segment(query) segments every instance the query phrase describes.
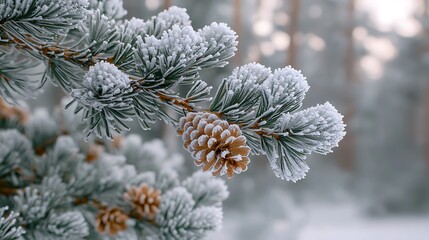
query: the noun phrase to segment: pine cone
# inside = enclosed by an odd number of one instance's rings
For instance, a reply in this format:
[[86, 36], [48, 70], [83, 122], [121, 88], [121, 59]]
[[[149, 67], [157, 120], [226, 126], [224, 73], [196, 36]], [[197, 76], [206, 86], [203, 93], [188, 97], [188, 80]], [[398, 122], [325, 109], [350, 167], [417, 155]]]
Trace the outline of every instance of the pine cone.
[[154, 188], [150, 187], [146, 184], [142, 184], [141, 186], [134, 186], [130, 187], [126, 193], [124, 194], [124, 198], [132, 203], [135, 208], [136, 213], [138, 218], [146, 218], [152, 220], [154, 220], [160, 204], [161, 198], [161, 192]]
[[250, 161], [248, 157], [250, 149], [246, 144], [246, 138], [243, 136], [239, 126], [235, 124], [230, 124], [226, 121], [221, 119], [214, 114], [201, 112], [197, 113], [191, 112], [180, 119], [180, 125], [178, 128], [178, 134], [181, 135], [184, 143], [184, 148], [188, 150], [194, 159], [197, 166], [202, 166], [203, 171], [211, 171], [214, 176], [227, 174], [228, 178], [232, 178], [234, 172], [237, 174], [247, 170], [247, 166]]
[[10, 105], [0, 99], [0, 120], [7, 119], [9, 120], [14, 119], [18, 121], [19, 123], [23, 124], [27, 122], [28, 118], [28, 113], [24, 111], [24, 110]]
[[101, 145], [97, 144], [94, 144], [90, 145], [85, 158], [86, 162], [91, 163], [99, 159], [104, 150], [104, 147]]
[[119, 209], [115, 207], [113, 208], [109, 208], [101, 210], [96, 219], [96, 226], [98, 230], [100, 233], [104, 233], [108, 232], [110, 235], [114, 235], [119, 232], [125, 230], [127, 227], [126, 222], [128, 219], [128, 215]]

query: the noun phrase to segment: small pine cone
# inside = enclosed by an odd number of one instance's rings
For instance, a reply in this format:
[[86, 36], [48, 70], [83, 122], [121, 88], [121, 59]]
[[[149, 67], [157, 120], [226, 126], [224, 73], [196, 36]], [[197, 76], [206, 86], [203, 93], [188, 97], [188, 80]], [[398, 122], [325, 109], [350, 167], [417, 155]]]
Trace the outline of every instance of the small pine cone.
[[126, 193], [124, 194], [124, 198], [128, 201], [132, 203], [135, 209], [134, 210], [138, 218], [145, 218], [150, 220], [154, 220], [156, 216], [161, 199], [161, 194], [160, 190], [150, 187], [146, 184], [143, 184], [139, 186], [134, 186], [130, 187]]
[[184, 148], [188, 150], [194, 159], [197, 166], [202, 166], [203, 171], [211, 171], [214, 176], [227, 174], [228, 178], [232, 178], [234, 172], [237, 174], [247, 170], [247, 166], [250, 161], [248, 157], [250, 149], [246, 144], [246, 138], [243, 136], [239, 126], [235, 124], [230, 124], [226, 121], [211, 113], [196, 112], [191, 112], [180, 119], [180, 124], [178, 128], [178, 134], [181, 135], [184, 143]]
[[109, 208], [101, 210], [97, 216], [96, 220], [96, 224], [97, 230], [101, 233], [109, 233], [110, 235], [114, 235], [121, 231], [125, 230], [127, 227], [126, 222], [128, 219], [128, 215], [119, 209], [115, 207], [113, 208]]
[[121, 135], [117, 134], [113, 136], [113, 140], [111, 144], [114, 149], [120, 149], [122, 147], [123, 143], [123, 137]]
[[99, 159], [102, 154], [104, 150], [104, 147], [101, 145], [97, 144], [94, 144], [90, 145], [85, 158], [86, 162], [90, 163], [94, 162]]
[[28, 121], [28, 113], [22, 109], [12, 106], [0, 99], [0, 120], [4, 119], [8, 119], [9, 120], [14, 119], [18, 121], [19, 123], [24, 124]]

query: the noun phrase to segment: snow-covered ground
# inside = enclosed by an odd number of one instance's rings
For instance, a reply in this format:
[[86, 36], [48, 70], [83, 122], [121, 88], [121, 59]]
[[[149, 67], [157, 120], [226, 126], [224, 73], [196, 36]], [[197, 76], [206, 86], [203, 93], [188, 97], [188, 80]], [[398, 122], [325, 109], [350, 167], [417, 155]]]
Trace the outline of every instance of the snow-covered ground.
[[374, 220], [362, 219], [351, 222], [344, 222], [311, 224], [303, 228], [298, 237], [298, 240], [429, 240], [429, 219], [420, 217], [416, 218], [408, 217], [394, 217], [396, 218], [380, 219], [372, 219]]
[[301, 230], [298, 235], [297, 240], [429, 240], [429, 216], [420, 215], [394, 216], [371, 218], [363, 216], [353, 209], [355, 208], [344, 206], [318, 206], [318, 208], [312, 208], [309, 212], [309, 217], [308, 221]]
[[266, 240], [429, 240], [429, 215], [399, 215], [384, 217], [378, 217], [372, 218], [361, 214], [356, 206], [350, 205], [319, 204], [306, 207], [297, 211], [298, 212], [289, 216], [295, 219], [291, 221], [283, 220], [278, 218], [274, 219], [262, 214], [252, 214], [246, 213], [239, 217], [239, 213], [226, 213], [222, 230], [209, 236], [209, 240], [215, 239], [232, 240], [257, 240], [261, 239]]

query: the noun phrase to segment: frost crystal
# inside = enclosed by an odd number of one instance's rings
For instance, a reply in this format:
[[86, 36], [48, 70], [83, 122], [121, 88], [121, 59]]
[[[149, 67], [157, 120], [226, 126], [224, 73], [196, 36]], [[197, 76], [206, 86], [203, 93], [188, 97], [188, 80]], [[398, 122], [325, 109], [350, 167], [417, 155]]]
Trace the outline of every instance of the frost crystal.
[[3, 176], [9, 173], [13, 168], [19, 164], [28, 160], [30, 155], [32, 151], [30, 142], [25, 138], [22, 134], [15, 130], [5, 130], [0, 132], [0, 176]]
[[329, 103], [324, 104], [291, 114], [289, 113], [284, 114], [278, 119], [275, 127], [275, 131], [283, 134], [279, 137], [279, 141], [287, 143], [287, 148], [282, 147], [278, 149], [278, 155], [270, 158], [271, 166], [277, 177], [288, 180], [295, 181], [302, 179], [309, 168], [305, 161], [306, 155], [314, 152], [322, 154], [326, 154], [332, 151], [332, 148], [338, 146], [339, 141], [345, 136], [345, 126], [342, 120], [342, 115]]
[[17, 219], [20, 215], [14, 212], [10, 212], [6, 213], [9, 209], [7, 206], [5, 207], [1, 207], [0, 210], [0, 239], [5, 240], [17, 240], [21, 239], [21, 236], [25, 233], [24, 229], [20, 226], [18, 226], [18, 222]]
[[229, 195], [227, 188], [224, 181], [218, 178], [211, 176], [211, 174], [202, 172], [195, 172], [192, 176], [187, 178], [183, 183], [183, 186], [192, 194], [197, 206], [219, 206]]
[[170, 27], [176, 24], [178, 24], [182, 26], [190, 26], [191, 24], [190, 18], [188, 14], [186, 9], [173, 6], [166, 10], [165, 10], [157, 15], [156, 20], [158, 22], [162, 25], [163, 28]]
[[285, 68], [275, 70], [273, 75], [266, 81], [262, 85], [263, 89], [266, 91], [268, 96], [270, 96], [270, 101], [274, 104], [280, 104], [287, 105], [287, 108], [283, 108], [283, 112], [287, 112], [292, 111], [300, 107], [301, 103], [305, 96], [305, 93], [308, 91], [309, 87], [305, 77], [301, 73], [300, 71], [296, 70], [289, 66]]
[[213, 64], [216, 66], [222, 67], [228, 63], [227, 60], [235, 55], [235, 51], [237, 50], [237, 36], [235, 32], [224, 23], [213, 23], [209, 26], [207, 26], [200, 30], [199, 31], [202, 37], [206, 39], [208, 45], [208, 49], [205, 55], [211, 59], [204, 64]]
[[90, 5], [88, 6], [92, 9], [99, 9], [101, 13], [112, 19], [119, 19], [123, 17], [127, 14], [127, 12], [123, 7], [123, 1], [121, 0], [90, 0]]
[[229, 121], [237, 122], [237, 120], [242, 120], [248, 117], [252, 114], [253, 110], [256, 106], [255, 103], [258, 101], [260, 88], [262, 83], [271, 76], [271, 70], [259, 64], [251, 63], [235, 69], [229, 78], [224, 79], [213, 101], [212, 100], [211, 110], [215, 112], [222, 112]]
[[237, 90], [245, 86], [247, 86], [253, 89], [258, 89], [261, 83], [262, 83], [270, 77], [271, 77], [271, 69], [267, 68], [260, 64], [254, 63], [250, 63], [234, 70], [231, 76], [226, 80], [229, 82], [231, 91]]
[[[175, 74], [179, 74], [186, 69], [191, 65], [196, 62], [197, 58], [203, 56], [206, 50], [205, 42], [203, 38], [189, 26], [185, 27], [180, 27], [176, 25], [171, 29], [163, 34], [160, 40], [160, 69], [166, 69], [164, 76], [176, 72]], [[180, 72], [176, 73], [178, 69]]]
[[131, 20], [125, 20], [124, 24], [118, 26], [124, 34], [130, 36], [152, 36], [158, 40], [166, 30], [167, 31], [174, 26], [178, 26], [182, 27], [186, 26], [190, 26], [191, 22], [189, 16], [186, 12], [186, 9], [173, 6], [166, 10], [153, 17], [149, 20], [145, 21], [141, 19], [133, 17]]
[[140, 34], [145, 30], [147, 23], [142, 19], [133, 17], [129, 20], [125, 20], [125, 21], [124, 25], [119, 25], [120, 27], [124, 27], [126, 31], [123, 31], [126, 33], [131, 36], [134, 34]]
[[308, 152], [314, 151], [321, 154], [326, 154], [332, 152], [332, 148], [337, 147], [339, 143], [345, 135], [345, 126], [342, 120], [343, 116], [329, 103], [315, 106], [293, 114], [285, 114], [278, 120], [278, 124], [276, 127], [280, 132], [284, 132], [288, 128], [291, 133], [291, 138], [294, 137], [301, 139], [299, 147]]
[[0, 20], [2, 21], [19, 19], [25, 16], [31, 17], [32, 22], [35, 26], [39, 24], [43, 26], [39, 29], [48, 30], [54, 30], [58, 32], [64, 33], [64, 29], [61, 29], [61, 25], [68, 28], [73, 26], [86, 17], [86, 8], [88, 5], [88, 0], [59, 0], [55, 1], [49, 0], [32, 0], [22, 1], [8, 0], [6, 1], [1, 1], [0, 6]]
[[72, 91], [72, 96], [77, 99], [82, 103], [87, 106], [100, 110], [106, 107], [124, 107], [128, 105], [128, 101], [123, 97], [132, 91], [132, 87], [130, 85], [130, 80], [127, 75], [123, 73], [114, 65], [106, 62], [100, 62], [93, 66], [92, 66], [85, 76], [83, 81], [84, 89], [76, 89]]
[[[41, 238], [49, 238], [49, 235], [54, 239], [81, 239], [85, 237], [89, 234], [89, 229], [84, 217], [80, 212], [75, 211], [73, 212], [67, 212], [59, 215], [53, 214], [50, 216], [46, 225], [46, 233], [42, 233]], [[43, 234], [49, 234], [48, 236]]]

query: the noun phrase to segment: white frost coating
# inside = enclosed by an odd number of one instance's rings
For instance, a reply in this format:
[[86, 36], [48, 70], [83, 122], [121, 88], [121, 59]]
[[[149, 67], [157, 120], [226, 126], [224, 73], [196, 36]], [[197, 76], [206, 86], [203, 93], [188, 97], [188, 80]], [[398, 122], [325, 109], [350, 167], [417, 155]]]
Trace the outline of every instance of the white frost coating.
[[[49, 217], [46, 228], [48, 233], [53, 236], [63, 239], [69, 239], [84, 238], [89, 235], [89, 229], [84, 217], [81, 212], [75, 211], [63, 213], [59, 215], [53, 214]], [[45, 236], [39, 236], [42, 237], [47, 237]]]
[[300, 180], [305, 178], [306, 177], [306, 173], [310, 170], [309, 166], [304, 162], [302, 162], [298, 165], [290, 166], [284, 170], [283, 169], [283, 173], [280, 168], [273, 168], [273, 170], [276, 176], [284, 180], [291, 181], [295, 183]]
[[127, 102], [123, 101], [123, 96], [132, 91], [130, 84], [130, 80], [127, 75], [123, 73], [114, 65], [106, 62], [100, 62], [90, 68], [89, 71], [85, 74], [83, 83], [84, 87], [83, 89], [74, 89], [71, 94], [74, 98], [79, 100], [83, 104], [99, 110], [105, 107], [123, 107], [127, 106]]
[[288, 139], [287, 142], [288, 148], [277, 149], [279, 152], [277, 156], [272, 156], [270, 159], [271, 166], [277, 177], [295, 182], [305, 177], [305, 175], [309, 168], [305, 161], [307, 154], [315, 153], [326, 154], [332, 151], [332, 148], [337, 146], [345, 134], [345, 125], [342, 120], [343, 116], [329, 103], [306, 109], [292, 114], [290, 113], [283, 114], [277, 121], [275, 128], [275, 132], [284, 133], [284, 138]]
[[133, 18], [129, 19], [131, 20], [126, 20], [125, 22], [127, 26], [128, 29], [132, 32], [139, 32], [139, 30], [144, 29], [146, 26], [146, 22], [142, 19], [133, 17]]
[[[156, 222], [160, 229], [158, 236], [161, 240], [174, 239], [200, 239], [205, 235], [206, 231], [219, 229], [222, 221], [222, 211], [220, 207], [213, 205], [220, 205], [219, 200], [223, 200], [227, 194], [224, 184], [215, 180], [208, 179], [204, 176], [195, 175], [189, 178], [183, 183], [184, 187], [176, 187], [164, 194], [162, 198], [158, 213], [156, 218]], [[188, 188], [195, 188], [195, 191], [189, 192]], [[203, 188], [213, 190], [213, 192], [207, 191]], [[205, 182], [209, 186], [204, 186]], [[221, 194], [216, 194], [218, 190]], [[199, 202], [194, 201], [196, 198]], [[198, 179], [202, 180], [199, 183]]]
[[203, 206], [220, 205], [222, 201], [224, 201], [229, 195], [225, 181], [219, 178], [213, 177], [210, 173], [206, 172], [197, 172], [190, 176], [183, 182], [183, 186], [192, 194], [194, 200], [198, 200], [198, 205]]
[[[216, 231], [220, 229], [222, 223], [223, 215], [222, 209], [218, 207], [208, 206], [204, 206], [206, 207], [200, 207], [195, 210], [188, 216], [189, 226], [188, 228], [193, 229], [198, 229], [211, 230]], [[201, 232], [194, 232], [195, 236], [199, 237], [203, 237], [205, 233]]]
[[332, 152], [332, 148], [337, 147], [339, 143], [345, 135], [345, 125], [342, 120], [343, 117], [329, 102], [322, 105], [318, 105], [296, 113], [283, 115], [278, 121], [276, 128], [281, 131], [289, 128], [293, 133], [291, 137], [296, 136], [303, 138], [315, 139], [318, 141], [307, 141], [301, 145], [305, 147], [302, 151], [310, 152], [314, 151], [318, 153], [325, 154]]
[[224, 23], [212, 23], [211, 25], [207, 26], [206, 25], [203, 29], [199, 30], [199, 32], [209, 43], [210, 44], [218, 45], [223, 44], [221, 45], [227, 46], [231, 44], [230, 48], [235, 48], [238, 42], [236, 41], [237, 37], [236, 33], [226, 24]]
[[83, 81], [84, 86], [91, 90], [95, 94], [99, 95], [103, 95], [109, 92], [119, 93], [123, 89], [125, 89], [129, 87], [130, 80], [127, 75], [121, 72], [117, 67], [112, 64], [105, 62], [100, 62], [90, 68], [90, 69], [84, 77], [84, 83]]
[[161, 70], [164, 64], [167, 70], [165, 74], [167, 74], [175, 69], [179, 68], [184, 68], [194, 63], [198, 57], [202, 57], [207, 49], [205, 45], [205, 41], [198, 33], [193, 30], [191, 26], [181, 27], [175, 24], [170, 31], [164, 32], [160, 40], [160, 52], [161, 56], [159, 56], [161, 64]]
[[173, 6], [166, 10], [165, 10], [157, 15], [156, 20], [157, 22], [162, 23], [165, 29], [165, 27], [169, 27], [175, 24], [178, 24], [184, 26], [190, 26], [191, 24], [190, 18], [185, 8], [181, 8], [174, 6]]
[[112, 19], [119, 19], [125, 16], [127, 13], [123, 6], [123, 0], [90, 0], [90, 8], [93, 9], [99, 9], [101, 13]]
[[18, 239], [22, 239], [21, 237], [24, 233], [25, 235], [25, 231], [20, 225], [19, 227], [17, 219], [19, 218], [19, 214], [14, 212], [15, 211], [9, 211], [8, 212], [9, 208], [8, 206], [3, 206], [5, 207], [0, 207], [0, 239], [13, 240]]
[[159, 211], [156, 217], [156, 221], [160, 226], [166, 230], [169, 228], [175, 228], [182, 219], [191, 212], [194, 205], [195, 205], [195, 201], [193, 200], [192, 196], [185, 188], [181, 187], [176, 187], [163, 195], [162, 198], [161, 203], [159, 207]]
[[292, 105], [293, 109], [299, 107], [301, 103], [304, 98], [306, 93], [309, 89], [309, 86], [305, 78], [300, 71], [294, 69], [290, 66], [280, 69], [276, 69], [271, 77], [266, 81], [262, 85], [263, 89], [267, 92], [270, 99], [273, 104], [277, 104], [279, 103]]
[[6, 174], [2, 171], [10, 171], [14, 166], [27, 159], [32, 151], [31, 143], [20, 133], [14, 129], [12, 130], [6, 130], [0, 131], [0, 165], [10, 166], [10, 170], [9, 168], [4, 169], [0, 169], [0, 174]]
[[196, 65], [197, 63], [197, 59], [201, 59], [207, 50], [206, 41], [198, 33], [193, 30], [191, 26], [187, 26], [183, 27], [179, 25], [175, 25], [170, 29], [162, 33], [161, 37], [159, 39], [155, 36], [151, 36], [143, 38], [139, 36], [137, 38], [137, 42], [139, 53], [139, 59], [141, 62], [141, 68], [148, 74], [158, 70], [165, 77], [171, 74], [178, 75], [185, 74], [190, 71], [191, 66]]
[[224, 23], [213, 23], [209, 26], [205, 26], [203, 29], [199, 30], [200, 35], [206, 40], [208, 45], [208, 49], [205, 55], [211, 59], [205, 64], [214, 64], [217, 66], [222, 67], [228, 63], [227, 60], [235, 55], [235, 51], [237, 50], [237, 36], [235, 32]]
[[263, 65], [255, 63], [250, 63], [238, 68], [234, 69], [232, 75], [225, 80], [229, 83], [229, 90], [233, 92], [240, 90], [244, 85], [252, 89], [259, 89], [261, 84], [266, 80], [271, 77], [271, 69], [263, 66]]
[[142, 67], [147, 73], [151, 72], [154, 69], [158, 68], [158, 57], [160, 45], [160, 41], [156, 37], [152, 36], [147, 37], [143, 39], [141, 36], [137, 36], [137, 43], [140, 54], [141, 53], [139, 57], [141, 61]]
[[[186, 13], [186, 9], [180, 8], [174, 6], [166, 10], [146, 21], [134, 17], [130, 20], [125, 20], [124, 23], [118, 26], [121, 32], [126, 35], [132, 38], [136, 36], [145, 36], [152, 37], [155, 39], [159, 39], [163, 33], [169, 30], [174, 26], [184, 27], [185, 26], [190, 26], [191, 23], [189, 15]], [[147, 40], [140, 39], [144, 42]]]
[[[85, 9], [88, 5], [88, 0], [58, 0], [54, 1], [50, 0], [28, 0], [24, 2], [22, 1], [10, 0], [6, 0], [6, 3], [0, 3], [0, 19], [14, 19], [19, 18], [30, 13], [33, 13], [32, 17], [35, 18], [39, 17], [42, 18], [54, 18], [59, 21], [64, 21], [71, 16], [81, 17], [85, 15]], [[35, 8], [29, 7], [33, 5], [38, 6]], [[49, 10], [56, 9], [56, 11], [46, 11]]]
[[113, 155], [105, 153], [99, 158], [100, 163], [104, 164], [106, 169], [103, 173], [101, 178], [100, 176], [101, 181], [118, 182], [130, 182], [136, 177], [137, 173], [135, 166], [131, 165], [125, 165], [126, 160], [125, 156]]
[[174, 169], [178, 169], [181, 167], [184, 160], [180, 154], [172, 153], [168, 150], [163, 141], [159, 139], [154, 139], [150, 141], [143, 141], [139, 135], [135, 134], [130, 134], [123, 139], [121, 150], [127, 158], [127, 162], [135, 165], [138, 171], [157, 171], [168, 168]]

